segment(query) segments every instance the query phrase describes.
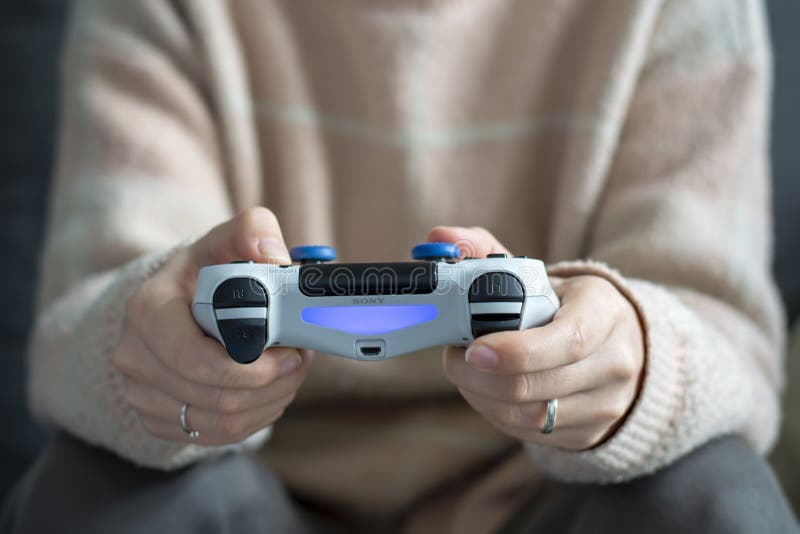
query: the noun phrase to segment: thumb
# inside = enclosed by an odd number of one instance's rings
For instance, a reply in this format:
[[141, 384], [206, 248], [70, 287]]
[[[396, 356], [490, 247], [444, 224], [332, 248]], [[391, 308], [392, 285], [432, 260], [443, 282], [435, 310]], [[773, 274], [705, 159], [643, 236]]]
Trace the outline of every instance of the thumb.
[[427, 238], [429, 242], [443, 242], [456, 244], [460, 249], [464, 257], [469, 257], [482, 258], [493, 253], [503, 253], [511, 255], [507, 249], [487, 230], [481, 227], [436, 226], [430, 232]]
[[246, 209], [230, 220], [217, 226], [192, 245], [191, 249], [196, 262], [201, 266], [241, 260], [265, 263], [290, 264], [291, 260], [276, 216], [269, 209], [262, 207], [255, 207]]

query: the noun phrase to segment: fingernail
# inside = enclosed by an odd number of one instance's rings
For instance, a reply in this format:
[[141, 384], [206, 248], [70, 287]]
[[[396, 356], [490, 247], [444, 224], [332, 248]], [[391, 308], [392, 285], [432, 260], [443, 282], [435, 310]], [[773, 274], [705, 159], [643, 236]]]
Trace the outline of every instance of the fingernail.
[[480, 345], [471, 345], [467, 350], [465, 354], [466, 361], [471, 365], [478, 368], [491, 369], [496, 367], [498, 358], [496, 353], [487, 346], [478, 344]]
[[312, 350], [308, 349], [304, 349], [302, 352], [303, 359], [309, 363], [313, 362], [315, 356], [315, 352]]
[[281, 264], [287, 264], [291, 263], [291, 259], [287, 256], [285, 244], [280, 239], [273, 237], [267, 237], [259, 240], [258, 245], [258, 249], [262, 259], [271, 262]]
[[296, 352], [284, 358], [282, 362], [280, 371], [282, 376], [287, 375], [291, 373], [301, 365], [302, 361], [300, 356]]

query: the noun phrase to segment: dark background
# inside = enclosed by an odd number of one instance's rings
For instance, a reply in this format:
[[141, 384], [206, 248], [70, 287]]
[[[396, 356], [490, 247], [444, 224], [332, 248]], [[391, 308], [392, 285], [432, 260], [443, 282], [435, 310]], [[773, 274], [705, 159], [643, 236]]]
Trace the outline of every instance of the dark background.
[[0, 302], [4, 303], [0, 309], [0, 397], [0, 500], [41, 448], [46, 438], [46, 433], [32, 422], [25, 407], [24, 351], [33, 311], [38, 257], [42, 234], [50, 172], [53, 159], [57, 96], [56, 64], [68, 2], [64, 0], [0, 0]]
[[[57, 62], [67, 2], [63, 0], [0, 0], [0, 251], [0, 394], [2, 398], [0, 405], [0, 500], [46, 442], [48, 434], [32, 422], [25, 408], [24, 349], [33, 311], [37, 266], [47, 200], [48, 183], [53, 161], [58, 95]], [[800, 0], [772, 0], [768, 2], [776, 57], [776, 76], [772, 149], [775, 185], [774, 190], [776, 222], [775, 272], [791, 319], [797, 318], [800, 310], [800, 149], [796, 140], [800, 123], [800, 62], [795, 55], [800, 49]], [[798, 482], [791, 473], [800, 470], [800, 457], [794, 448], [782, 443], [778, 449], [779, 459], [773, 459], [777, 472], [789, 489], [796, 491]], [[786, 419], [800, 417], [787, 405]]]

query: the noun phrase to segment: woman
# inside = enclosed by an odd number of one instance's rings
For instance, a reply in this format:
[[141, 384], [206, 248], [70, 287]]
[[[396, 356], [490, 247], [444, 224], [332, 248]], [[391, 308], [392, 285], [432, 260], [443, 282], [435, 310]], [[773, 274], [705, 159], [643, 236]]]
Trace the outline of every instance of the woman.
[[[62, 141], [45, 257], [39, 317], [30, 353], [32, 407], [38, 416], [82, 439], [59, 441], [42, 471], [62, 480], [74, 468], [100, 489], [110, 480], [124, 488], [90, 502], [73, 495], [61, 515], [85, 529], [195, 531], [202, 522], [243, 531], [294, 531], [302, 528], [466, 532], [549, 530], [728, 529], [794, 528], [792, 518], [758, 454], [768, 450], [778, 431], [783, 317], [770, 275], [767, 131], [770, 59], [760, 2], [627, 0], [615, 3], [418, 1], [366, 2], [150, 2], [79, 2], [66, 51]], [[539, 329], [486, 335], [464, 351], [453, 347], [371, 364], [288, 349], [269, 349], [251, 366], [239, 366], [192, 322], [189, 308], [199, 267], [237, 260], [289, 263], [286, 244], [329, 243], [348, 261], [393, 260], [423, 239], [459, 243], [471, 257], [510, 251], [544, 259], [563, 306], [552, 323]], [[260, 455], [271, 474], [247, 457], [219, 453], [261, 446]], [[556, 428], [543, 434], [548, 401], [558, 398]], [[29, 483], [53, 502], [66, 502], [41, 480]], [[145, 479], [127, 462], [170, 471]], [[91, 449], [81, 441], [108, 448], [125, 462]]]

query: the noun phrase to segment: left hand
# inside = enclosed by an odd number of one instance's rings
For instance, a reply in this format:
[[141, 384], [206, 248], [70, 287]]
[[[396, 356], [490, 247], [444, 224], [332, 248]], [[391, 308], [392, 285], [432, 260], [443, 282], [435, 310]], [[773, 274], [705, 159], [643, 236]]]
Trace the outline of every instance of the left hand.
[[[602, 443], [621, 425], [637, 395], [644, 365], [644, 348], [642, 328], [633, 305], [606, 279], [591, 274], [563, 279], [551, 277], [550, 281], [561, 301], [561, 307], [550, 324], [528, 330], [500, 332], [481, 336], [467, 348], [447, 347], [444, 352], [444, 367], [446, 375], [473, 408], [504, 433], [527, 442], [545, 444], [568, 450], [584, 450]], [[430, 241], [453, 242], [468, 247], [470, 256], [483, 257], [488, 253], [508, 252], [489, 232], [481, 228], [437, 227], [428, 235]], [[557, 424], [552, 434], [542, 434], [547, 400], [558, 398]]]

